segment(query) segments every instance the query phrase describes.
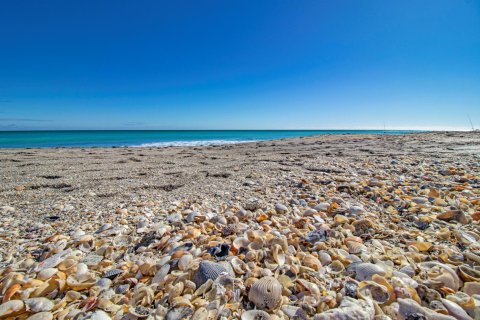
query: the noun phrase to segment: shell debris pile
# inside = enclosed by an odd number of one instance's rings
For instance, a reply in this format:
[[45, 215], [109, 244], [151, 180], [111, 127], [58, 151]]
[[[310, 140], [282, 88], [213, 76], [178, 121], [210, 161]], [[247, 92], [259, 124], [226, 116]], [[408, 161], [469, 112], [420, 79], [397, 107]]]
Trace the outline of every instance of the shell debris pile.
[[310, 180], [295, 176], [273, 188], [258, 190], [256, 197], [221, 203], [208, 200], [139, 203], [112, 210], [111, 218], [101, 223], [85, 214], [81, 224], [74, 226], [53, 221], [47, 224], [39, 222], [27, 235], [20, 235], [9, 229], [14, 223], [8, 214], [2, 214], [0, 285], [0, 319], [62, 320], [77, 319], [241, 319], [245, 320], [262, 319], [480, 319], [480, 197], [478, 167], [471, 171], [459, 164], [446, 167], [441, 163], [415, 163], [407, 160], [393, 161], [377, 170], [369, 169], [369, 163], [339, 171], [319, 169]]

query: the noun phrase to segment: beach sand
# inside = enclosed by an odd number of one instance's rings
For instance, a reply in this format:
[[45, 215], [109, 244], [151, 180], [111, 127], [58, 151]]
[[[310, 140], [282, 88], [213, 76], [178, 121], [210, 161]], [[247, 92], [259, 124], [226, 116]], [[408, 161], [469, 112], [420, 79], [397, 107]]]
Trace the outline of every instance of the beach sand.
[[[125, 298], [114, 302], [116, 306], [144, 306], [149, 314], [162, 317], [181, 308], [191, 308], [187, 312], [221, 312], [227, 318], [238, 318], [243, 311], [257, 306], [280, 318], [287, 314], [289, 306], [309, 317], [328, 309], [334, 309], [345, 301], [345, 282], [360, 280], [355, 274], [331, 272], [327, 255], [334, 260], [342, 260], [344, 268], [355, 259], [338, 257], [348, 251], [364, 262], [390, 261], [381, 267], [390, 271], [382, 273], [392, 286], [392, 270], [399, 271], [411, 262], [442, 261], [446, 255], [457, 256], [469, 252], [475, 255], [480, 249], [478, 223], [480, 216], [480, 132], [430, 132], [399, 135], [326, 135], [222, 146], [151, 148], [84, 148], [0, 149], [0, 278], [17, 269], [24, 275], [41, 260], [68, 248], [79, 250], [77, 260], [86, 255], [99, 254], [107, 263], [89, 266], [93, 282], [98, 281], [106, 270], [117, 268], [126, 272], [113, 280], [112, 289], [128, 282], [124, 279], [135, 278], [150, 288], [153, 275], [167, 263], [161, 259], [176, 252], [175, 248], [190, 243], [182, 252], [193, 255], [189, 267], [176, 273], [188, 273], [181, 279], [191, 279], [200, 262], [206, 260], [228, 263], [238, 254], [242, 261], [250, 262], [243, 274], [236, 269], [233, 275], [240, 291], [227, 300], [230, 288], [224, 284], [226, 292], [213, 308], [210, 303], [214, 294], [198, 305], [175, 305], [165, 283], [153, 289], [156, 299], [140, 302], [132, 297], [136, 287], [132, 283]], [[271, 308], [255, 304], [255, 297], [249, 297], [251, 283], [247, 278], [260, 278], [267, 275], [292, 277], [293, 284], [283, 284], [283, 298]], [[251, 229], [266, 232], [260, 257], [232, 247], [233, 240]], [[276, 264], [270, 235], [286, 240], [286, 246], [278, 242], [288, 258], [282, 267], [269, 267], [269, 261]], [[107, 309], [96, 306], [89, 309], [74, 305], [84, 316], [102, 310], [111, 317], [119, 318], [129, 310], [114, 307]], [[208, 248], [223, 243], [230, 246], [229, 258], [216, 257]], [[327, 229], [329, 239], [305, 244], [311, 231]], [[77, 300], [83, 301], [101, 291], [68, 287], [83, 293]], [[414, 269], [411, 278], [424, 287], [429, 280]], [[50, 300], [59, 302], [68, 290], [64, 288], [49, 295]], [[367, 230], [355, 230], [354, 221], [367, 221], [373, 223]], [[112, 241], [122, 235], [129, 237], [125, 248]], [[404, 302], [399, 295], [392, 299], [408, 304], [417, 299], [405, 293]], [[314, 283], [320, 293], [305, 289], [306, 284], [294, 279]], [[445, 296], [447, 283], [431, 289]], [[389, 303], [383, 308], [386, 315], [398, 313]], [[448, 264], [456, 268], [457, 264], [480, 265], [462, 258], [461, 262]], [[147, 260], [151, 269], [141, 272], [137, 269]], [[112, 257], [99, 247], [113, 245]], [[178, 295], [193, 300], [192, 293], [186, 290]], [[86, 235], [93, 237], [82, 245], [78, 237]], [[464, 290], [461, 284], [449, 289], [452, 293]], [[470, 233], [470, 241], [453, 232]], [[349, 241], [363, 243], [358, 252]], [[16, 292], [10, 300], [22, 300], [21, 292]], [[169, 263], [172, 271], [179, 267], [173, 258]], [[142, 244], [146, 234], [153, 234], [154, 238]], [[356, 306], [372, 313], [370, 306]], [[418, 312], [428, 314], [428, 309], [419, 307]], [[312, 257], [312, 263], [303, 262], [306, 256]], [[59, 309], [53, 313], [56, 318], [63, 314]], [[42, 269], [37, 267], [30, 277]], [[173, 286], [181, 280], [171, 280]], [[297, 267], [307, 264], [307, 269]], [[69, 301], [61, 309], [73, 303]]]

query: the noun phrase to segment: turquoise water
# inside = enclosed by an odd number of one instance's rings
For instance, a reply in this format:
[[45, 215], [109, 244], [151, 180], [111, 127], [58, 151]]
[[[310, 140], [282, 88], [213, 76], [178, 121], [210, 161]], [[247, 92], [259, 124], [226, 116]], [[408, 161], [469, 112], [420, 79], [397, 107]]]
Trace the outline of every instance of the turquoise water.
[[237, 143], [315, 135], [324, 134], [396, 134], [409, 133], [414, 131], [355, 130], [257, 130], [205, 131], [162, 131], [157, 131], [6, 131], [0, 132], [0, 148], [33, 148], [56, 147], [97, 147], [130, 146], [162, 147], [173, 146], [193, 146]]

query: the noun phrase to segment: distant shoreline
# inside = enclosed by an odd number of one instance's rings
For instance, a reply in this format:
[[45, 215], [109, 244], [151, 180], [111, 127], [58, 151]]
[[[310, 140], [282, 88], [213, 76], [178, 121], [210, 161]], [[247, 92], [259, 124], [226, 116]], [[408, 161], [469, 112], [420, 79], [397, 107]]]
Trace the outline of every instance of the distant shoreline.
[[282, 139], [321, 135], [336, 135], [389, 134], [425, 133], [429, 131], [407, 130], [71, 130], [67, 131], [0, 131], [0, 148], [61, 148], [118, 147], [196, 147], [214, 145], [225, 145], [263, 141], [272, 141]]

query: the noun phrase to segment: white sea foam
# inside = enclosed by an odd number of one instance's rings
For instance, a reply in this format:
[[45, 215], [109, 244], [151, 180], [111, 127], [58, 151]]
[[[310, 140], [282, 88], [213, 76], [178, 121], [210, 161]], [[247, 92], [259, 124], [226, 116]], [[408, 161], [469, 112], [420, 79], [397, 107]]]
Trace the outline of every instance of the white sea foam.
[[223, 145], [238, 144], [240, 143], [257, 142], [262, 140], [198, 140], [196, 141], [173, 141], [163, 142], [145, 143], [140, 145], [136, 145], [132, 147], [183, 147], [200, 146]]

